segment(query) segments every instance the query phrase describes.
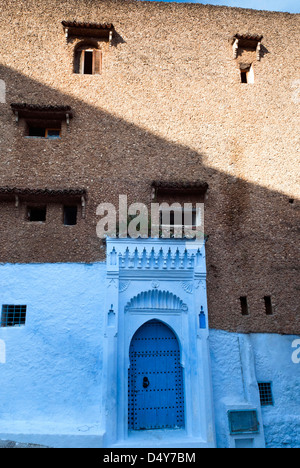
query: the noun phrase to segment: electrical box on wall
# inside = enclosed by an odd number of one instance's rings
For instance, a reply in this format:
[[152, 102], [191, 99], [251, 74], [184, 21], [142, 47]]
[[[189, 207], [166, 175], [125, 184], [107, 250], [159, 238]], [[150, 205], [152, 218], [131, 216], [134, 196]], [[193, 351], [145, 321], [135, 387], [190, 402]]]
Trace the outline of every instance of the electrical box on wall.
[[241, 407], [232, 407], [227, 411], [227, 415], [229, 431], [229, 444], [230, 448], [265, 448], [264, 432], [261, 423], [261, 414], [257, 407], [246, 407], [242, 405]]
[[239, 410], [237, 411], [229, 411], [228, 414], [230, 429], [230, 435], [236, 434], [253, 433], [259, 433], [259, 425], [257, 416], [257, 412], [254, 410], [245, 410], [241, 411]]

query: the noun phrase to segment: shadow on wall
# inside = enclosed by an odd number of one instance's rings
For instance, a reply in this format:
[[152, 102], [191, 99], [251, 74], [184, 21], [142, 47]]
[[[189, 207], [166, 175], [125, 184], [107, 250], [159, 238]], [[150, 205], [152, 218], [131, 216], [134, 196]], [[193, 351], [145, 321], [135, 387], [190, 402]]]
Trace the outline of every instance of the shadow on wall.
[[[296, 299], [299, 290], [298, 243], [299, 200], [293, 200], [287, 196], [206, 166], [203, 162], [205, 156], [188, 147], [168, 141], [125, 120], [29, 78], [8, 68], [0, 66], [0, 77], [6, 84], [6, 102], [0, 105], [0, 116], [3, 130], [1, 137], [1, 187], [36, 188], [84, 188], [87, 192], [86, 215], [74, 226], [63, 226], [61, 207], [51, 203], [45, 223], [28, 223], [25, 218], [26, 202], [21, 200], [25, 210], [16, 215], [15, 201], [0, 201], [1, 224], [0, 261], [16, 263], [57, 262], [92, 262], [104, 260], [104, 249], [100, 249], [101, 243], [96, 234], [96, 208], [100, 202], [111, 202], [117, 206], [120, 193], [128, 196], [128, 202], [151, 203], [151, 184], [153, 180], [175, 181], [181, 183], [192, 181], [205, 181], [209, 187], [205, 204], [205, 231], [209, 238], [207, 245], [208, 299], [212, 327], [227, 328], [229, 323], [240, 331], [270, 331], [295, 334], [300, 331], [298, 305]], [[71, 106], [74, 117], [68, 126], [63, 122], [61, 139], [51, 141], [25, 138], [25, 122], [16, 123], [11, 107], [12, 101], [34, 104]], [[273, 320], [261, 316], [261, 302], [267, 294], [276, 297]], [[249, 296], [253, 303], [249, 317], [241, 319], [239, 296]], [[224, 310], [233, 312], [231, 317], [224, 322]]]

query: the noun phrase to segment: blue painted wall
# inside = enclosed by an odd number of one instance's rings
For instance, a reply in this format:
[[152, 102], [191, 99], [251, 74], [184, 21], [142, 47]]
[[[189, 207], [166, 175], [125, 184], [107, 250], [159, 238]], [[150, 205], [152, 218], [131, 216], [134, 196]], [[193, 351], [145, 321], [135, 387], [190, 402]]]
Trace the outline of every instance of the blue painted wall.
[[[0, 265], [0, 304], [27, 304], [26, 326], [0, 328], [1, 353], [0, 364], [0, 435], [17, 433], [30, 434], [60, 434], [82, 436], [96, 435], [95, 445], [101, 444], [101, 435], [104, 431], [101, 408], [103, 384], [102, 373], [102, 363], [105, 309], [104, 301], [106, 289], [106, 263], [90, 264], [62, 264]], [[233, 407], [237, 408], [260, 407], [258, 394], [257, 381], [272, 381], [274, 406], [262, 408], [261, 415], [262, 430], [268, 447], [300, 447], [300, 365], [292, 362], [292, 342], [299, 337], [262, 334], [245, 335], [217, 330], [210, 330], [209, 342], [210, 346], [217, 443], [219, 447], [233, 446], [234, 442], [229, 433], [227, 411]], [[53, 438], [54, 445], [59, 443]]]
[[269, 448], [275, 448], [279, 446], [285, 448], [300, 448], [300, 363], [292, 361], [292, 356], [295, 350], [292, 346], [295, 340], [299, 339], [299, 336], [291, 336], [272, 334], [254, 334], [250, 336], [255, 354], [255, 364], [257, 379], [259, 381], [268, 381], [272, 382], [272, 390], [274, 401], [274, 406], [267, 406], [263, 407], [262, 412], [266, 444]]
[[274, 401], [274, 406], [268, 406], [262, 407], [261, 414], [266, 446], [270, 448], [277, 447], [300, 447], [300, 364], [295, 364], [292, 360], [293, 350], [292, 345], [297, 336], [285, 336], [274, 334], [254, 334], [246, 335], [216, 330], [210, 330], [210, 343], [214, 400], [216, 425], [217, 443], [219, 447], [227, 447], [231, 442], [228, 427], [228, 420], [227, 413], [228, 409], [235, 408], [259, 407], [257, 382], [272, 382], [272, 389]]
[[[0, 393], [0, 433], [5, 431], [26, 430], [32, 425], [32, 430], [51, 430], [65, 432], [76, 432], [78, 428], [94, 427], [100, 424], [101, 414], [101, 348], [103, 340], [103, 299], [105, 292], [105, 264], [98, 263], [93, 265], [74, 264], [1, 265], [0, 281], [0, 304], [27, 304], [26, 326], [22, 327], [0, 328], [0, 337], [6, 344], [6, 363], [0, 365], [1, 380]], [[14, 420], [20, 422], [14, 425]]]

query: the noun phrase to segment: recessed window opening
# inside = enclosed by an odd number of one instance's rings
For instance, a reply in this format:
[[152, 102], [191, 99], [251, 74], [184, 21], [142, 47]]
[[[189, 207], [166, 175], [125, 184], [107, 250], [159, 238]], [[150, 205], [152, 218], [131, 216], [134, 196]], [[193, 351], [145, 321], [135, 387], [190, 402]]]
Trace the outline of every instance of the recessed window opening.
[[85, 51], [84, 52], [84, 69], [83, 73], [86, 74], [92, 74], [93, 72], [93, 51], [87, 50]]
[[159, 226], [160, 228], [162, 237], [169, 237], [169, 235], [179, 238], [185, 237], [190, 238], [194, 237], [194, 232], [200, 224], [199, 218], [201, 217], [201, 213], [194, 209], [188, 209], [181, 207], [179, 203], [177, 208], [173, 207], [160, 210]]
[[64, 225], [72, 226], [77, 224], [77, 206], [75, 205], [71, 206], [64, 206], [64, 214], [63, 219]]
[[266, 315], [273, 315], [272, 303], [271, 302], [271, 296], [264, 296], [265, 307]]
[[241, 82], [243, 83], [247, 83], [248, 81], [247, 76], [249, 72], [250, 69], [246, 70], [241, 70]]
[[259, 428], [259, 425], [257, 416], [257, 412], [254, 410], [245, 410], [241, 411], [233, 410], [228, 412], [229, 421], [230, 425], [230, 434], [241, 434], [245, 433], [258, 432]]
[[28, 131], [28, 135], [34, 137], [38, 137], [45, 138], [46, 129], [41, 127], [37, 127], [29, 126]]
[[59, 139], [61, 130], [59, 128], [55, 128], [39, 127], [29, 125], [28, 128], [28, 136], [31, 137], [40, 138], [55, 139]]
[[249, 315], [249, 312], [247, 298], [246, 296], [241, 296], [240, 299], [241, 308], [241, 312], [243, 316]]
[[27, 306], [25, 305], [3, 305], [2, 307], [1, 322], [1, 327], [19, 326], [24, 325], [25, 325], [26, 315], [26, 310]]
[[254, 83], [254, 73], [252, 65], [250, 65], [240, 64], [240, 71], [241, 83], [248, 84], [246, 83], [252, 84], [250, 83]]
[[290, 204], [293, 204], [294, 203], [294, 199], [292, 198], [290, 198], [289, 201]]
[[46, 129], [46, 132], [45, 137], [49, 139], [56, 139], [60, 138], [60, 129]]
[[160, 224], [163, 226], [167, 226], [171, 227], [178, 226], [182, 226], [182, 212], [181, 207], [180, 209], [173, 211], [175, 210], [164, 210], [160, 211]]
[[180, 227], [185, 226], [189, 228], [196, 228], [197, 224], [199, 220], [200, 213], [195, 209], [190, 209], [188, 210], [179, 206], [177, 209], [168, 210], [166, 209], [160, 211], [160, 226]]
[[273, 406], [274, 404], [274, 402], [272, 392], [271, 382], [259, 382], [258, 385], [259, 389], [261, 406]]
[[33, 222], [45, 222], [46, 220], [46, 206], [32, 207], [28, 206], [30, 207], [27, 207], [27, 217], [28, 221]]

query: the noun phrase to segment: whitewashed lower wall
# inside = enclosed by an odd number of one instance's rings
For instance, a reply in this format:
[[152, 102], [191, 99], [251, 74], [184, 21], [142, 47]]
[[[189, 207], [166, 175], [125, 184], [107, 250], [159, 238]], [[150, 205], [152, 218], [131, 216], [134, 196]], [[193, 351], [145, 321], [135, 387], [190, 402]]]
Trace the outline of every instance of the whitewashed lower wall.
[[[26, 326], [0, 328], [0, 438], [25, 442], [42, 443], [58, 447], [102, 446], [106, 429], [103, 424], [102, 404], [104, 383], [102, 374], [104, 321], [106, 314], [104, 299], [106, 292], [106, 263], [90, 264], [42, 264], [20, 265], [5, 264], [0, 266], [0, 304], [12, 304], [27, 305]], [[257, 408], [261, 424], [261, 432], [255, 439], [255, 444], [271, 447], [300, 447], [300, 364], [291, 358], [296, 349], [291, 346], [300, 336], [283, 336], [272, 334], [254, 334], [246, 335], [210, 329], [209, 336], [217, 447], [235, 447], [236, 441], [229, 433], [227, 410], [234, 408]], [[260, 408], [257, 381], [272, 381], [274, 406]]]
[[[54, 264], [4, 265], [0, 266], [0, 304], [27, 304], [26, 326], [20, 327], [0, 328], [0, 337], [5, 343], [5, 363], [0, 365], [0, 434], [20, 434], [19, 439], [26, 433], [25, 440], [33, 433], [33, 442], [57, 444], [61, 442], [57, 435], [62, 435], [62, 445], [72, 443], [68, 440], [78, 436], [97, 435], [98, 444], [103, 430], [101, 423], [101, 397], [102, 381], [103, 305], [105, 290], [105, 264], [98, 263], [93, 265], [77, 264]], [[48, 434], [50, 438], [43, 438], [43, 434]]]
[[[300, 336], [269, 334], [252, 334], [246, 335], [216, 330], [210, 330], [210, 343], [214, 400], [217, 441], [219, 447], [235, 446], [235, 439], [229, 435], [227, 409], [259, 407], [257, 382], [271, 382], [274, 402], [274, 406], [265, 406], [261, 408], [261, 421], [266, 448], [275, 448], [300, 447], [300, 364], [295, 359], [295, 350], [293, 346]], [[251, 436], [243, 436], [247, 439]]]

